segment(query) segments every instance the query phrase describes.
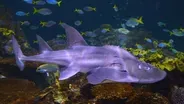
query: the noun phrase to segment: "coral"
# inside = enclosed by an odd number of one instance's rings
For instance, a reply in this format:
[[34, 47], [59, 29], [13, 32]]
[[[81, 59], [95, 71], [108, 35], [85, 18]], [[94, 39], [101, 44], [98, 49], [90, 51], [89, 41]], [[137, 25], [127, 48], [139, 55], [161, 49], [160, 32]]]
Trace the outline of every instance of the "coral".
[[[65, 104], [65, 103], [68, 104], [72, 103], [72, 104], [76, 103], [74, 104], [86, 104], [88, 100], [87, 100], [82, 97], [81, 98], [80, 89], [82, 84], [84, 84], [83, 77], [85, 76], [75, 76], [77, 77], [73, 76], [75, 77], [67, 80], [59, 81], [57, 77], [56, 79], [56, 83], [46, 88], [38, 94], [37, 98], [38, 102], [39, 102], [44, 99], [47, 99], [52, 98], [51, 100], [53, 104], [54, 103]], [[47, 104], [51, 104], [51, 103], [47, 103]]]
[[184, 88], [182, 87], [180, 87], [174, 86], [171, 91], [171, 100], [173, 104], [184, 104]]
[[131, 98], [127, 100], [126, 104], [170, 104], [167, 98], [157, 93], [143, 92], [139, 92], [141, 93], [137, 93], [133, 96], [131, 96]]
[[[131, 84], [114, 83], [105, 83], [97, 85], [90, 87], [92, 95], [96, 98], [92, 101], [96, 101], [97, 104], [105, 104], [111, 102], [110, 104], [117, 104], [115, 103], [122, 104], [169, 104], [169, 102], [167, 98], [157, 93], [148, 92], [148, 89], [144, 88], [135, 88], [130, 85]], [[88, 88], [89, 90], [89, 87]], [[89, 92], [88, 93], [89, 95]]]
[[92, 88], [92, 95], [95, 96], [96, 99], [123, 99], [131, 96], [133, 92], [133, 88], [132, 86], [128, 84], [114, 83], [105, 83], [107, 84], [103, 84], [97, 85], [93, 87]]
[[60, 85], [59, 81], [57, 80], [55, 84], [46, 88], [40, 92], [39, 93], [36, 98], [37, 98], [37, 101], [40, 102], [42, 98], [43, 99], [48, 97], [53, 99], [51, 100], [53, 104], [55, 102], [60, 104], [61, 102], [61, 104], [67, 101], [68, 101], [67, 95], [66, 91], [62, 91]]
[[24, 104], [26, 104], [28, 102], [32, 100], [33, 102], [34, 97], [37, 93], [38, 91], [39, 93], [39, 90], [35, 85], [34, 83], [27, 80], [19, 79], [0, 79], [0, 90], [1, 88], [0, 95], [1, 103], [4, 104], [23, 104], [22, 101], [23, 102], [27, 102], [25, 103]]

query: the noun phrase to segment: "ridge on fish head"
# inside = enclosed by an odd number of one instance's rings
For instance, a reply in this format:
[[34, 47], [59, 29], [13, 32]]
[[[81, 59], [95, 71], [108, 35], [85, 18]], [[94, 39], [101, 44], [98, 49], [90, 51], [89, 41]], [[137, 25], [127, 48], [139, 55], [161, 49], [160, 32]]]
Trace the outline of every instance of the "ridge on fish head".
[[[108, 46], [103, 46], [105, 47], [112, 50], [116, 51], [117, 53], [123, 60], [121, 68], [123, 69], [120, 69], [126, 71], [129, 75], [131, 77], [135, 79], [137, 79], [138, 83], [153, 83], [161, 80], [165, 78], [166, 74], [166, 72], [155, 67], [150, 64], [145, 62], [139, 61], [137, 57], [134, 56], [130, 53], [122, 48], [121, 48], [117, 46], [116, 46], [106, 45]], [[136, 80], [135, 80], [131, 82], [136, 82]], [[119, 61], [120, 63], [120, 60]]]
[[161, 80], [165, 78], [166, 74], [166, 72], [155, 67], [148, 63], [142, 62], [138, 60], [126, 59], [124, 59], [125, 61], [128, 74], [133, 78], [139, 79], [137, 80], [138, 82], [136, 83], [153, 83]]

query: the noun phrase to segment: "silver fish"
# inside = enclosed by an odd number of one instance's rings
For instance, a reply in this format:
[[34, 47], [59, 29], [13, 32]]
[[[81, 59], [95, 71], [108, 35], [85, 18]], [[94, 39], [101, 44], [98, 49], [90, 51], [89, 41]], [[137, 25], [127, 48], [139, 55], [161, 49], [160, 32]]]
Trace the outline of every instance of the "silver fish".
[[41, 54], [31, 56], [27, 56], [23, 55], [23, 54], [18, 43], [16, 39], [12, 36], [13, 45], [13, 49], [15, 54], [16, 63], [20, 69], [21, 70], [25, 69], [24, 68], [24, 61], [34, 61], [39, 62], [56, 64], [60, 66], [65, 66], [65, 69], [61, 70], [60, 71], [60, 75], [59, 80], [64, 80], [69, 78], [80, 72], [88, 74], [87, 78], [88, 82], [92, 84], [99, 84], [106, 80], [109, 80], [117, 82], [141, 83], [154, 83], [159, 81], [165, 78], [166, 74], [166, 72], [162, 70], [160, 70], [153, 66], [147, 63], [139, 61], [137, 58], [127, 51], [117, 46], [89, 46], [78, 31], [74, 28], [70, 26], [65, 23], [64, 22], [61, 26], [65, 29], [65, 32], [67, 36], [67, 48], [63, 50], [59, 50], [55, 51], [51, 49], [49, 45], [39, 36], [37, 35], [38, 42], [40, 49]]

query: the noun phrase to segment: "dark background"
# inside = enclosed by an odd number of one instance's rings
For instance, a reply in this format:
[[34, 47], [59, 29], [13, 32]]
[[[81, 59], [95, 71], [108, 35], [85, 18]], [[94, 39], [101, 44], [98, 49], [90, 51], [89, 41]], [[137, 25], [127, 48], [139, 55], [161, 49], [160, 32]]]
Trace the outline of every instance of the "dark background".
[[[66, 23], [73, 26], [80, 31], [93, 30], [99, 28], [101, 24], [111, 24], [115, 28], [119, 28], [122, 21], [123, 23], [123, 19], [127, 19], [133, 17], [143, 16], [144, 25], [143, 27], [148, 30], [153, 32], [153, 37], [162, 40], [166, 40], [173, 39], [175, 42], [175, 46], [177, 50], [184, 51], [184, 37], [169, 36], [169, 34], [162, 31], [162, 28], [158, 27], [157, 22], [159, 21], [163, 22], [167, 24], [167, 28], [171, 30], [171, 29], [183, 27], [184, 29], [184, 0], [64, 0], [60, 8], [56, 5], [51, 5], [47, 4], [43, 6], [38, 6], [25, 3], [23, 0], [1, 0], [0, 2], [6, 7], [11, 8], [14, 13], [14, 19], [21, 21], [26, 20], [30, 21], [33, 25], [39, 25], [39, 23], [42, 19], [42, 21], [53, 20], [57, 22], [61, 20]], [[25, 27], [23, 29], [30, 42], [36, 39], [35, 35], [38, 34], [42, 36], [45, 40], [49, 40], [53, 38], [58, 34], [63, 34], [64, 32], [62, 28], [58, 26], [54, 26], [49, 28], [40, 28], [35, 31]], [[48, 16], [43, 16], [39, 14], [33, 15], [33, 7], [41, 8], [43, 7], [48, 8], [52, 10], [53, 14]], [[97, 12], [86, 12], [82, 15], [73, 12], [75, 8], [82, 8], [85, 6], [92, 6], [97, 8]], [[31, 15], [27, 17], [19, 17], [15, 15], [16, 11], [30, 12]], [[83, 24], [78, 27], [74, 26], [74, 20], [82, 20]], [[120, 10], [116, 13], [112, 8], [115, 3]]]

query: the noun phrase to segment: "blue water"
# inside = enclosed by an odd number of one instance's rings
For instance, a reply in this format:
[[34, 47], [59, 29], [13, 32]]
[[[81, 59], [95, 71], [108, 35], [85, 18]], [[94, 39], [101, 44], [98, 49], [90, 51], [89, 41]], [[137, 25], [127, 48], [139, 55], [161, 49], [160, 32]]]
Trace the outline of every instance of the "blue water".
[[[21, 20], [19, 21], [27, 20], [34, 24], [39, 24], [40, 20], [44, 21], [51, 20], [58, 21], [60, 20], [75, 27], [77, 30], [82, 31], [93, 30], [99, 28], [101, 24], [111, 24], [115, 28], [119, 28], [122, 21], [122, 19], [127, 19], [130, 17], [134, 17], [143, 16], [144, 26], [141, 27], [153, 32], [153, 37], [162, 40], [169, 40], [171, 37], [175, 42], [175, 47], [179, 50], [184, 51], [184, 47], [181, 45], [184, 41], [184, 37], [178, 37], [174, 36], [170, 37], [167, 33], [163, 32], [161, 28], [157, 26], [157, 21], [161, 21], [166, 23], [168, 28], [171, 29], [182, 27], [184, 27], [184, 13], [183, 15], [184, 5], [183, 7], [184, 1], [182, 0], [64, 0], [60, 7], [54, 5], [34, 6], [39, 8], [44, 7], [48, 8], [52, 10], [53, 14], [49, 16], [44, 16], [37, 14], [32, 16], [33, 9], [33, 5], [28, 4], [20, 0], [1, 0], [2, 4], [11, 9], [14, 14], [14, 20]], [[40, 28], [39, 31], [34, 31], [27, 28], [23, 28], [26, 35], [30, 42], [36, 39], [36, 34], [41, 35], [45, 40], [49, 40], [55, 37], [59, 33], [63, 34], [64, 32], [62, 28], [58, 26], [53, 26], [48, 29], [46, 28]], [[97, 8], [97, 12], [85, 12], [85, 14], [81, 15], [73, 12], [75, 8], [82, 8], [89, 5]], [[20, 10], [31, 13], [31, 15], [27, 17], [16, 17], [15, 12]], [[73, 24], [77, 20], [82, 20], [83, 24], [78, 27]], [[115, 3], [119, 8], [119, 12], [115, 12], [112, 7]], [[112, 16], [115, 16], [120, 19], [116, 19]]]

